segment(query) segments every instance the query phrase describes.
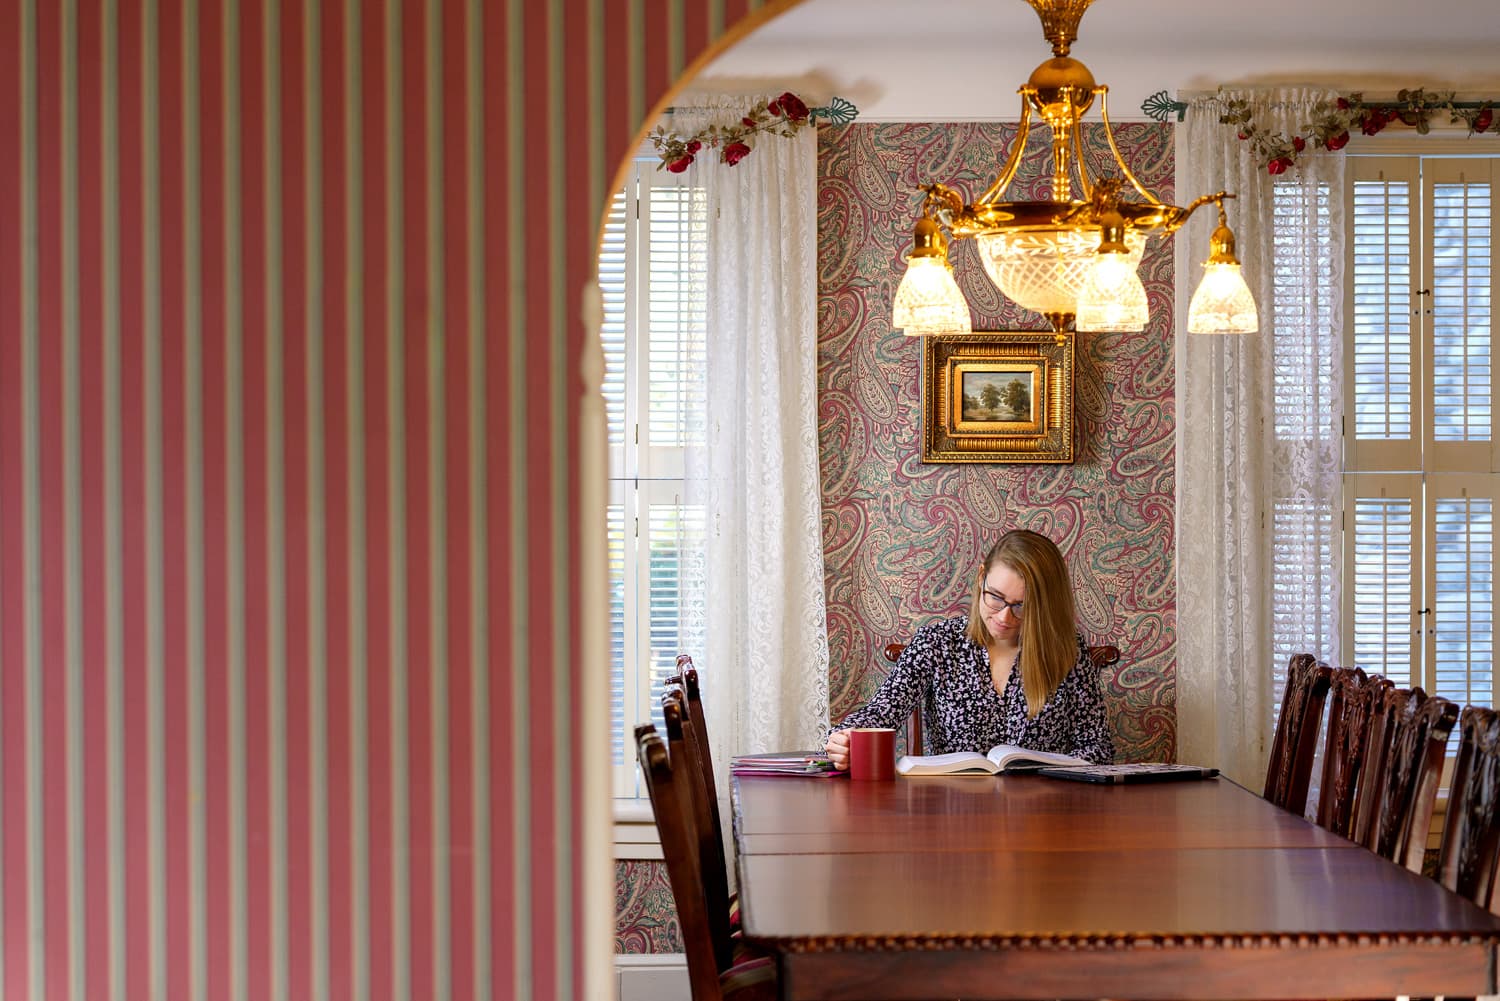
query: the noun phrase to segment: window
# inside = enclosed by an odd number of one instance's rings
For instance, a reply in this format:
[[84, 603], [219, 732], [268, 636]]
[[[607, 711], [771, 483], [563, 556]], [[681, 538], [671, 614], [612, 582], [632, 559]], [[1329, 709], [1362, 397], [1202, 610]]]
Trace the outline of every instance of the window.
[[642, 797], [635, 763], [634, 727], [643, 721], [661, 725], [659, 702], [664, 679], [674, 673], [677, 653], [700, 646], [683, 632], [690, 626], [680, 612], [679, 593], [686, 574], [702, 558], [704, 510], [684, 502], [685, 452], [704, 441], [705, 267], [705, 210], [702, 190], [656, 168], [654, 161], [635, 163], [626, 185], [613, 199], [598, 259], [604, 305], [603, 340], [606, 368], [604, 388], [610, 456], [608, 530], [614, 784], [617, 798]]
[[1345, 367], [1344, 579], [1345, 583], [1345, 660], [1460, 703], [1494, 704], [1494, 514], [1500, 479], [1496, 474], [1492, 302], [1495, 282], [1496, 180], [1500, 178], [1500, 160], [1491, 157], [1350, 156], [1349, 165]]

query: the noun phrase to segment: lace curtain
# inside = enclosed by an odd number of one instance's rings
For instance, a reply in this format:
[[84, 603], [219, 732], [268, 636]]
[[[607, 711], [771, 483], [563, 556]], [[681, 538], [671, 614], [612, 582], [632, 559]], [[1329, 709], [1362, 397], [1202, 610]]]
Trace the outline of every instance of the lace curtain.
[[[696, 618], [702, 636], [701, 657], [695, 651], [721, 790], [727, 790], [727, 764], [732, 753], [819, 747], [828, 720], [828, 658], [821, 535], [821, 499], [817, 447], [816, 220], [816, 135], [810, 126], [791, 138], [760, 134], [751, 154], [733, 167], [718, 161], [716, 150], [705, 149], [691, 168], [707, 199], [706, 447], [689, 455], [687, 501], [705, 505], [707, 534], [703, 565], [684, 590], [684, 614]], [[670, 127], [685, 134], [709, 123], [735, 122], [754, 99], [694, 95], [684, 99], [695, 107], [672, 115]]]
[[[1177, 138], [1177, 192], [1194, 195], [1228, 189], [1239, 196], [1227, 205], [1245, 275], [1259, 307], [1260, 331], [1244, 337], [1186, 334], [1187, 305], [1205, 260], [1214, 211], [1206, 206], [1177, 237], [1177, 395], [1178, 759], [1216, 764], [1231, 778], [1255, 790], [1263, 783], [1286, 663], [1292, 651], [1308, 650], [1331, 663], [1339, 663], [1340, 380], [1343, 292], [1343, 156], [1305, 156], [1287, 173], [1273, 177], [1248, 154], [1234, 127], [1218, 123], [1222, 107], [1216, 96], [1192, 99]], [[1335, 95], [1314, 89], [1259, 89], [1226, 93], [1252, 102], [1255, 121], [1290, 134], [1303, 131], [1312, 101]]]

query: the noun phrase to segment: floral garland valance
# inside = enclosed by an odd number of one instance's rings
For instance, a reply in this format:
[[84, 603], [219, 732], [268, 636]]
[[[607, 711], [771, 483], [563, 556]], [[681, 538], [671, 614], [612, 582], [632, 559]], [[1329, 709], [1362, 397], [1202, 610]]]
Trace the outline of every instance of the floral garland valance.
[[811, 108], [793, 92], [786, 92], [775, 98], [758, 100], [736, 123], [712, 124], [686, 135], [659, 126], [648, 136], [662, 161], [658, 168], [677, 173], [687, 170], [704, 149], [718, 149], [720, 161], [734, 166], [752, 151], [754, 136], [760, 133], [792, 138], [801, 128], [820, 120], [835, 124], [847, 124], [856, 118], [858, 110], [852, 102], [840, 97], [833, 97], [827, 106]]
[[[1292, 135], [1264, 128], [1255, 121], [1249, 100], [1228, 98], [1222, 88], [1212, 100], [1221, 106], [1220, 123], [1237, 126], [1237, 137], [1248, 144], [1249, 151], [1271, 175], [1282, 174], [1309, 148], [1335, 151], [1345, 147], [1353, 131], [1372, 136], [1395, 124], [1413, 128], [1418, 134], [1427, 134], [1438, 116], [1447, 114], [1447, 124], [1465, 124], [1469, 134], [1483, 133], [1500, 134], [1494, 118], [1497, 100], [1457, 101], [1453, 92], [1428, 92], [1421, 88], [1400, 90], [1393, 101], [1365, 101], [1360, 91], [1313, 103], [1310, 120]], [[1174, 112], [1180, 122], [1188, 104], [1170, 99], [1164, 91], [1151, 95], [1142, 106], [1144, 113], [1161, 122]]]

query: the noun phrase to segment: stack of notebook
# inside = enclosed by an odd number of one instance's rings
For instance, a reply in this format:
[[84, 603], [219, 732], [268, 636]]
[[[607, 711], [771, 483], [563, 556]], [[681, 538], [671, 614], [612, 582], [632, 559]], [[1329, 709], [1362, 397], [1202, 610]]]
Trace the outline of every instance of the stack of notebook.
[[834, 768], [832, 761], [826, 755], [811, 751], [795, 751], [752, 755], [736, 756], [731, 759], [731, 773], [735, 775], [768, 775], [816, 777], [830, 777], [848, 774]]

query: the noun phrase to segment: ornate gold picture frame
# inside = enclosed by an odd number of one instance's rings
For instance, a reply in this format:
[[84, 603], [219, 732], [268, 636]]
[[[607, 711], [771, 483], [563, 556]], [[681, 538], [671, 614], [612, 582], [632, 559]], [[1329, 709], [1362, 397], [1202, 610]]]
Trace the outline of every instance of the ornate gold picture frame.
[[1073, 426], [1074, 333], [977, 331], [970, 335], [924, 337], [922, 382], [922, 461], [934, 463], [1070, 463], [1074, 461]]

